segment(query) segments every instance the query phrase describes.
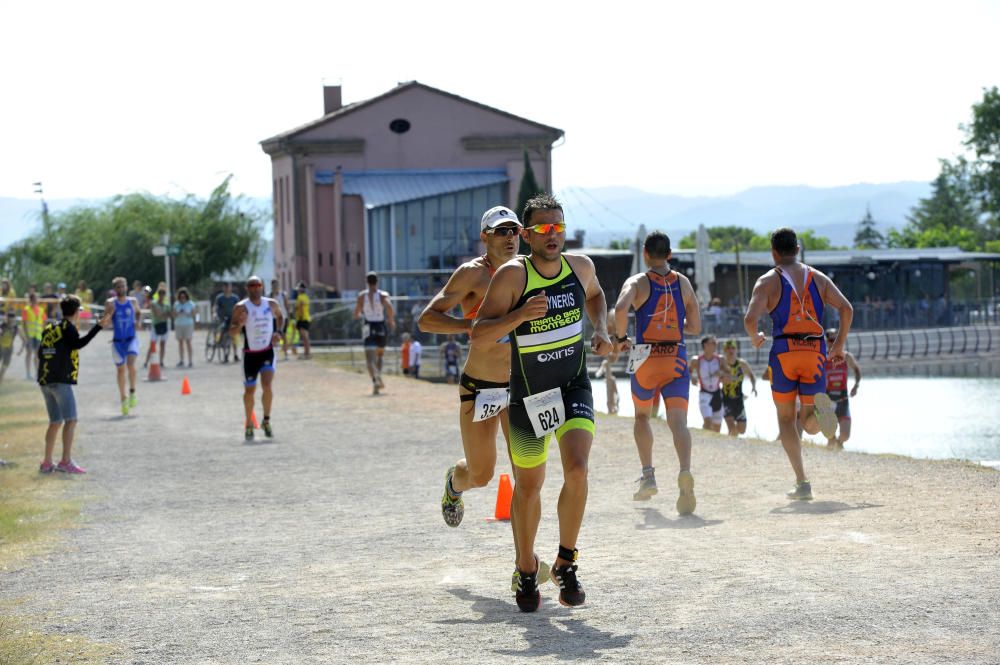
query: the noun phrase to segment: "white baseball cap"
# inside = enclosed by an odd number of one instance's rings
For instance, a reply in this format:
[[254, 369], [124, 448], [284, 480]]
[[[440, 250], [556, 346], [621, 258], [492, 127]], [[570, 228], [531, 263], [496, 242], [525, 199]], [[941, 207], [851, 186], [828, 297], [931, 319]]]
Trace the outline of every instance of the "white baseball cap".
[[481, 222], [481, 230], [485, 230], [494, 228], [504, 223], [513, 223], [519, 226], [521, 225], [515, 213], [507, 207], [501, 206], [496, 206], [486, 211], [483, 216]]

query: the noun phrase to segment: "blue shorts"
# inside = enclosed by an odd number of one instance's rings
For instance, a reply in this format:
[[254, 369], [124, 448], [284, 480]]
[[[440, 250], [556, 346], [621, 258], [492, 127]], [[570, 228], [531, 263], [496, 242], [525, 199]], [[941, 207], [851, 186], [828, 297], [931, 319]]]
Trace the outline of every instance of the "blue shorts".
[[126, 340], [112, 340], [112, 355], [116, 366], [120, 366], [126, 363], [127, 356], [138, 356], [139, 352], [139, 345], [137, 337], [133, 337]]
[[53, 383], [40, 386], [49, 416], [50, 423], [54, 424], [77, 420], [77, 415], [75, 398], [71, 384], [61, 383]]

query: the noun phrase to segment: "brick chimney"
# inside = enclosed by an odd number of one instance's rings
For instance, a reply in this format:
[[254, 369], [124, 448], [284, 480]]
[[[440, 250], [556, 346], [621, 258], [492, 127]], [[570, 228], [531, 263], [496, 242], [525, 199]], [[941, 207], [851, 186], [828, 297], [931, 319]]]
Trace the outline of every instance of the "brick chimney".
[[324, 106], [324, 115], [329, 114], [340, 109], [343, 106], [342, 101], [342, 93], [340, 84], [335, 86], [324, 86], [323, 90]]

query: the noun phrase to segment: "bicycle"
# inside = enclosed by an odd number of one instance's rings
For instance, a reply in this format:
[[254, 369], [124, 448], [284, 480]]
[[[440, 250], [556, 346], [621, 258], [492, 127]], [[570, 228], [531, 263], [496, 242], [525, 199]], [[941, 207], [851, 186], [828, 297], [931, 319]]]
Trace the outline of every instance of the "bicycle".
[[228, 362], [230, 351], [234, 350], [231, 336], [228, 331], [229, 327], [227, 321], [221, 321], [217, 327], [209, 331], [206, 337], [205, 358], [207, 362], [212, 362], [217, 354], [224, 359], [223, 362]]

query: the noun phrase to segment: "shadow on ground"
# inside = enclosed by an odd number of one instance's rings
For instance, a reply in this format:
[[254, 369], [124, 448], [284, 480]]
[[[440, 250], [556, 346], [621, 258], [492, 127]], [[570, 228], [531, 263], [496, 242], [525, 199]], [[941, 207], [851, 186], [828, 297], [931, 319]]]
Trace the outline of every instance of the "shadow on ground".
[[448, 593], [463, 601], [471, 603], [471, 610], [482, 615], [481, 619], [460, 619], [441, 621], [436, 623], [453, 626], [463, 624], [486, 626], [502, 626], [512, 629], [522, 629], [529, 646], [525, 650], [505, 649], [496, 649], [495, 653], [508, 656], [527, 657], [553, 656], [558, 659], [568, 661], [598, 659], [606, 652], [626, 648], [633, 639], [633, 635], [616, 635], [590, 626], [585, 619], [573, 615], [586, 611], [585, 607], [571, 610], [560, 606], [555, 598], [545, 595], [543, 586], [543, 605], [537, 613], [521, 613], [513, 602], [506, 602], [499, 599], [480, 596], [463, 589], [447, 589]]
[[770, 511], [773, 514], [828, 514], [840, 512], [882, 507], [882, 504], [876, 504], [864, 502], [854, 504], [832, 501], [793, 501], [787, 505], [775, 508]]
[[644, 522], [635, 525], [636, 530], [670, 529], [693, 529], [713, 526], [723, 523], [723, 520], [706, 520], [696, 515], [691, 515], [683, 516], [672, 519], [665, 516], [656, 508], [641, 508], [643, 515]]

